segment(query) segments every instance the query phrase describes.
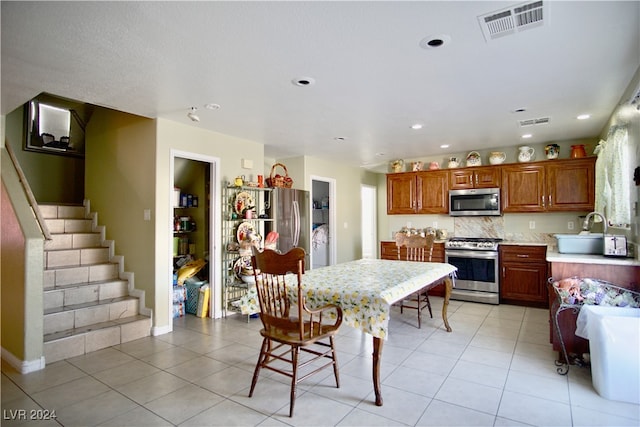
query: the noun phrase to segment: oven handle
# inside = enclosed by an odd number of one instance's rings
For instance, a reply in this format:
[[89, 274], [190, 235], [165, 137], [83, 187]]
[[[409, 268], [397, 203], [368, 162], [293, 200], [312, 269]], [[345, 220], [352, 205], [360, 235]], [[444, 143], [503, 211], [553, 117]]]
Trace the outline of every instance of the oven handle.
[[445, 257], [461, 257], [481, 259], [498, 259], [498, 251], [485, 251], [463, 250], [445, 250]]

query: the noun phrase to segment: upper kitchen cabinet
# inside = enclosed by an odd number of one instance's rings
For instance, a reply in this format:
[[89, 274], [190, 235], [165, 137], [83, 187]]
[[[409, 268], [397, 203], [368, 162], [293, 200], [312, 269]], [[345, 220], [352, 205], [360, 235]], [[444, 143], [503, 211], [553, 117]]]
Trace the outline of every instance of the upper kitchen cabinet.
[[557, 160], [524, 164], [506, 165], [502, 167], [502, 198], [503, 212], [507, 213], [514, 212], [593, 211], [595, 199], [595, 157], [581, 159]]
[[448, 213], [448, 172], [443, 170], [428, 171], [405, 173], [387, 174], [387, 214], [427, 214]]
[[548, 198], [547, 207], [547, 211], [593, 211], [595, 203], [595, 165], [596, 157], [570, 160], [561, 163], [551, 162], [546, 165], [547, 175], [547, 194]]
[[450, 182], [449, 189], [455, 189], [489, 188], [499, 187], [501, 179], [501, 171], [499, 167], [493, 166], [486, 167], [470, 167], [461, 169], [457, 169], [449, 171]]

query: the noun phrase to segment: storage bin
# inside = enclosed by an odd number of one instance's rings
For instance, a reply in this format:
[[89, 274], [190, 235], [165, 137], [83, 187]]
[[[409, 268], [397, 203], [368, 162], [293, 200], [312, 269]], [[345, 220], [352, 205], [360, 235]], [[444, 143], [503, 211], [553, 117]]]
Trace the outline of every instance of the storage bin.
[[583, 305], [576, 321], [576, 335], [589, 339], [592, 379], [592, 383], [597, 392], [606, 399], [640, 404], [640, 338], [640, 309], [636, 308], [608, 307], [588, 305]]
[[199, 292], [201, 287], [208, 283], [205, 281], [196, 281], [192, 279], [187, 279], [185, 282], [186, 292], [187, 290], [186, 305], [186, 313], [193, 314], [197, 314], [198, 306]]

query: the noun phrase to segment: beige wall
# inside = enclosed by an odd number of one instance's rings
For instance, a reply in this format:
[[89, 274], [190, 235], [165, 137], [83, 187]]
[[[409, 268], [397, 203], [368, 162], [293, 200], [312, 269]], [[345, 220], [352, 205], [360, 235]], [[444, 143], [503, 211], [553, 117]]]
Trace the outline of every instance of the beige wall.
[[105, 226], [107, 239], [115, 242], [115, 255], [124, 256], [124, 270], [134, 273], [134, 287], [145, 292], [146, 306], [153, 309], [156, 279], [154, 270], [155, 258], [156, 229], [153, 221], [145, 221], [143, 214], [145, 209], [153, 209], [155, 201], [155, 166], [154, 162], [156, 132], [155, 121], [146, 118], [97, 107], [93, 117], [87, 128], [85, 194], [90, 203], [91, 211], [98, 213], [98, 225]]

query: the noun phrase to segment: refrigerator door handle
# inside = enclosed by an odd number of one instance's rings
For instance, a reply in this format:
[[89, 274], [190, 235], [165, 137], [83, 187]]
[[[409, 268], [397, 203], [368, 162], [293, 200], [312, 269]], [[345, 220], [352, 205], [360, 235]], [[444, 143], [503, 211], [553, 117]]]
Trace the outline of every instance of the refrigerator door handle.
[[300, 234], [300, 210], [298, 201], [293, 201], [293, 215], [292, 228], [293, 246], [298, 247], [299, 240]]

